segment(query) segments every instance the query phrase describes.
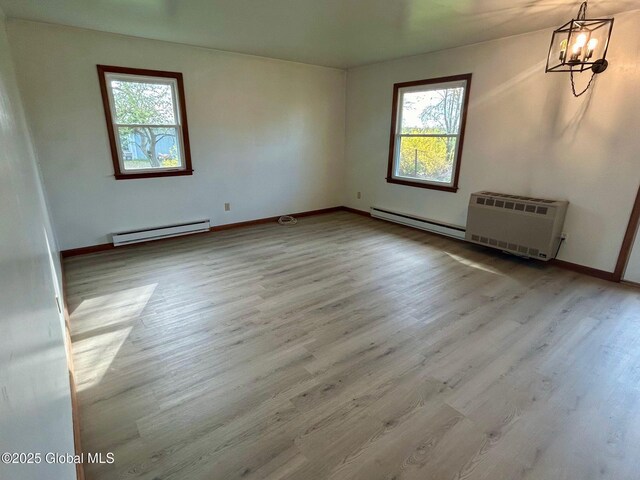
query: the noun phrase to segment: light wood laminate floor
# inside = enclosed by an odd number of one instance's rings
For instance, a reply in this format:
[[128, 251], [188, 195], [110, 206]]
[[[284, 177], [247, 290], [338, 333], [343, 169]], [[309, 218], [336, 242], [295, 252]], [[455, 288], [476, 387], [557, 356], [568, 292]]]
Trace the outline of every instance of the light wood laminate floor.
[[65, 260], [84, 451], [115, 453], [115, 465], [87, 465], [88, 480], [124, 479], [171, 480], [260, 479], [420, 479], [556, 480], [633, 479], [640, 478], [640, 291], [396, 225], [342, 212], [301, 219], [296, 226], [262, 225], [117, 250]]

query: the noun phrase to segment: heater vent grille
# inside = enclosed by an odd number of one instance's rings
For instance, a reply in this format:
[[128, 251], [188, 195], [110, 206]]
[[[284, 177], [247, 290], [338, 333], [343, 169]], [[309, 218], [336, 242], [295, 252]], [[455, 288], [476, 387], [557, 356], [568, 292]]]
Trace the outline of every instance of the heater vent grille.
[[[472, 234], [470, 239], [475, 242], [498, 248], [516, 253], [534, 257], [539, 257], [540, 253], [539, 249], [523, 245], [519, 245], [495, 239]], [[541, 258], [545, 258], [543, 255]]]
[[[483, 205], [489, 207], [520, 211], [542, 215], [547, 215], [549, 212], [549, 206], [541, 206], [530, 203], [523, 203], [512, 201], [506, 201], [490, 197], [478, 196], [475, 201], [479, 205]], [[519, 197], [524, 199], [528, 199], [532, 201], [547, 203], [553, 203], [552, 201], [536, 199], [530, 199], [527, 197]]]

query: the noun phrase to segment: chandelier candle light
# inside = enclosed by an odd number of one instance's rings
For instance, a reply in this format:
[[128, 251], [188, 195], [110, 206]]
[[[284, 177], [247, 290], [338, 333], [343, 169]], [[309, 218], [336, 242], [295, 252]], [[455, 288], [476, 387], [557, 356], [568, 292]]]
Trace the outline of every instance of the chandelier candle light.
[[[606, 58], [609, 42], [613, 26], [614, 19], [586, 19], [587, 9], [587, 1], [581, 4], [577, 18], [568, 22], [553, 32], [546, 68], [546, 72], [569, 72], [571, 77], [571, 85], [574, 96], [579, 97], [587, 91], [591, 84], [595, 75], [604, 72], [608, 65]], [[591, 78], [585, 89], [578, 94], [575, 89], [574, 72], [583, 72], [590, 69], [592, 73]]]

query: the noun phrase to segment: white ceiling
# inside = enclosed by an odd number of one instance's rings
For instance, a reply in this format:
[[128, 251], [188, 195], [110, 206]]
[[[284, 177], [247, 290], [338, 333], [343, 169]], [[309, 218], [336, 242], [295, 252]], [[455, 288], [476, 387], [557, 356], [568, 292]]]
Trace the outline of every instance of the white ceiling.
[[[565, 0], [0, 0], [0, 6], [8, 17], [60, 24], [302, 62], [344, 68], [410, 55], [435, 51], [559, 25], [576, 16], [580, 2]], [[590, 18], [638, 8], [638, 0], [593, 0], [589, 7]]]

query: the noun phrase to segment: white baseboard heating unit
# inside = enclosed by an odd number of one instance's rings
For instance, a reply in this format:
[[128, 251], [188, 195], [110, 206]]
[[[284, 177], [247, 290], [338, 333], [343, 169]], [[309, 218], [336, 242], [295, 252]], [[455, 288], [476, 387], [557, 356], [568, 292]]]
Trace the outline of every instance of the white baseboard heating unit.
[[463, 227], [404, 213], [397, 212], [390, 210], [377, 207], [371, 207], [370, 212], [372, 217], [389, 221], [409, 226], [431, 232], [455, 238], [461, 239], [465, 239], [465, 228]]
[[210, 220], [203, 220], [192, 222], [165, 226], [117, 233], [112, 234], [112, 238], [114, 246], [119, 246], [161, 239], [209, 231], [210, 229]]
[[564, 221], [569, 202], [561, 200], [552, 200], [482, 191], [471, 195], [468, 212], [466, 234], [466, 241], [498, 249], [521, 256], [547, 261], [555, 257], [560, 245]]

